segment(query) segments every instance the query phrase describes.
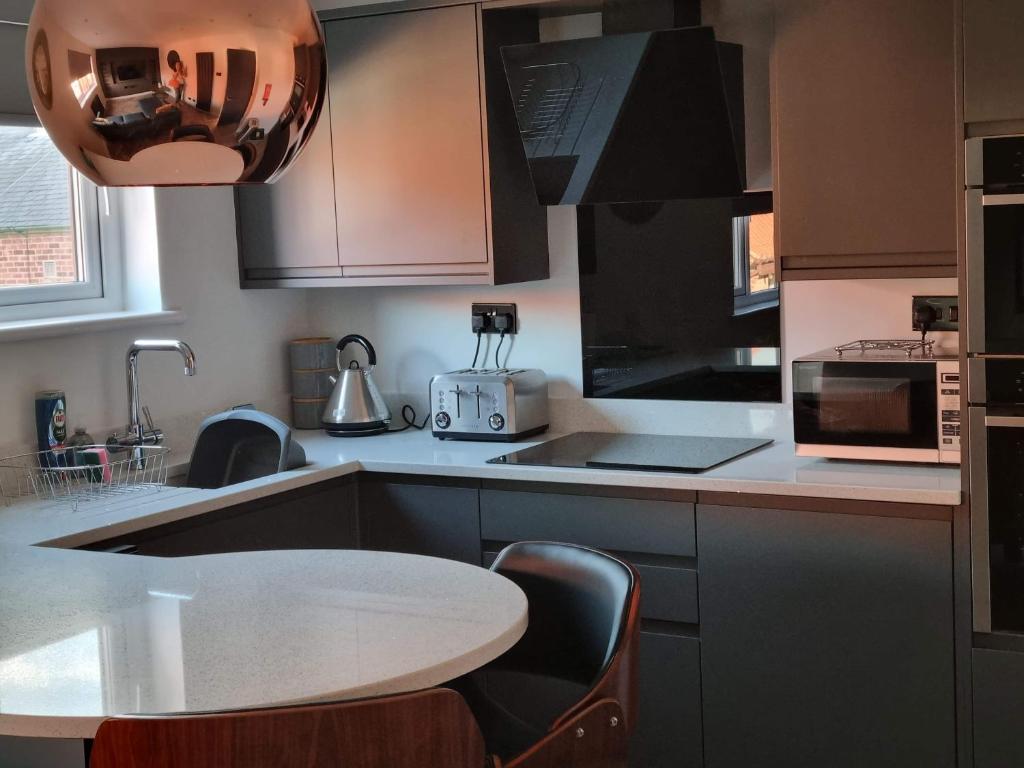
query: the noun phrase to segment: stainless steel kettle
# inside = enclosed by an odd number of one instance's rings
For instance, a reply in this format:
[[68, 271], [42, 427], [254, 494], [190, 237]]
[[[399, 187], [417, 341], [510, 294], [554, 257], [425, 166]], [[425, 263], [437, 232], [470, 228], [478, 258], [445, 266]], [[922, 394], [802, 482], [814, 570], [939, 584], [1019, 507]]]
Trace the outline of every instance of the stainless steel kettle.
[[[376, 363], [376, 353], [371, 343], [363, 335], [351, 334], [341, 339], [337, 345], [336, 360], [338, 376], [329, 378], [335, 387], [322, 416], [322, 426], [329, 435], [341, 437], [374, 435], [387, 431], [391, 418], [391, 414], [371, 376]], [[365, 350], [368, 360], [368, 368], [361, 368], [354, 360], [349, 367], [342, 368], [342, 351], [350, 344], [357, 344]]]

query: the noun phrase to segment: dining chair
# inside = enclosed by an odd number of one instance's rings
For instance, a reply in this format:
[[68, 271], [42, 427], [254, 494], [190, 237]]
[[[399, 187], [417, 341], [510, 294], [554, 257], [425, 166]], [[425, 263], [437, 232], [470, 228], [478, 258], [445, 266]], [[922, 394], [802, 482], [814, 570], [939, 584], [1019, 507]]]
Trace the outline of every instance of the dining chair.
[[439, 688], [420, 692], [349, 702], [187, 716], [117, 717], [102, 722], [93, 744], [88, 768], [366, 768], [483, 768], [486, 759], [483, 738], [462, 696], [451, 690]]
[[[516, 583], [526, 594], [529, 605], [529, 625], [523, 637], [509, 652], [477, 671], [449, 685], [463, 694], [479, 723], [494, 764], [518, 768], [611, 768], [626, 765], [628, 740], [634, 724], [637, 698], [637, 658], [640, 588], [639, 576], [633, 566], [598, 550], [574, 545], [545, 542], [520, 542], [503, 549], [490, 568]], [[541, 707], [539, 680], [565, 682], [572, 695], [553, 714]], [[506, 696], [505, 684], [519, 685], [520, 695]]]

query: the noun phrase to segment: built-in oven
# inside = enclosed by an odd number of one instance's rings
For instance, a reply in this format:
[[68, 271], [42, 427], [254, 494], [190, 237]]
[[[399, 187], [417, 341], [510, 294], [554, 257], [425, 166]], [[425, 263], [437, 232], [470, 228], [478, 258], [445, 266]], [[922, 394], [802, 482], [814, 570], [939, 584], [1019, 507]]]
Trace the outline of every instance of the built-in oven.
[[968, 303], [967, 334], [968, 353], [975, 355], [1024, 355], [1024, 136], [970, 139], [967, 143], [967, 191], [966, 195]]
[[971, 523], [974, 630], [980, 632], [1024, 634], [1024, 135], [971, 139], [967, 141], [966, 209], [967, 227], [967, 328]]
[[938, 463], [958, 463], [960, 459], [960, 376], [958, 359], [953, 356], [933, 355], [923, 350], [864, 348], [830, 350], [794, 360], [792, 378], [795, 443], [798, 455], [843, 459]]
[[1024, 359], [1001, 358], [993, 359], [973, 358], [969, 362], [971, 505], [975, 631], [1024, 634]]

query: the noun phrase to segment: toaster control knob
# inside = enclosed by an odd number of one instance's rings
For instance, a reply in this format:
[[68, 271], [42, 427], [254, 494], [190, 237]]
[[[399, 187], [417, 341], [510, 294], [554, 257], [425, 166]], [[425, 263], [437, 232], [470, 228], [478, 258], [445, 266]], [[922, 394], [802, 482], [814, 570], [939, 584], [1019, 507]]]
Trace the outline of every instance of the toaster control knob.
[[435, 423], [438, 428], [443, 430], [449, 428], [451, 424], [451, 417], [446, 412], [442, 411], [435, 416]]
[[488, 422], [493, 431], [499, 431], [505, 427], [505, 420], [502, 415], [495, 413], [489, 417]]

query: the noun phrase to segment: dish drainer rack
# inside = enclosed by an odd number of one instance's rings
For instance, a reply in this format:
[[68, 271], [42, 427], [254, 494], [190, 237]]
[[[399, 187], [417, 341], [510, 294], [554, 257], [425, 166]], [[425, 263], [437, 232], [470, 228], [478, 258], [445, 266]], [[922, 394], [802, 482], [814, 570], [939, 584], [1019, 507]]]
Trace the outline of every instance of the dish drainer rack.
[[32, 497], [47, 502], [65, 502], [77, 509], [80, 505], [135, 494], [152, 493], [165, 488], [168, 476], [167, 455], [170, 449], [162, 446], [147, 446], [129, 449], [123, 453], [111, 453], [109, 463], [100, 465], [83, 463], [82, 455], [85, 451], [106, 446], [83, 446], [55, 451], [34, 452], [0, 459], [0, 496], [6, 505]]

